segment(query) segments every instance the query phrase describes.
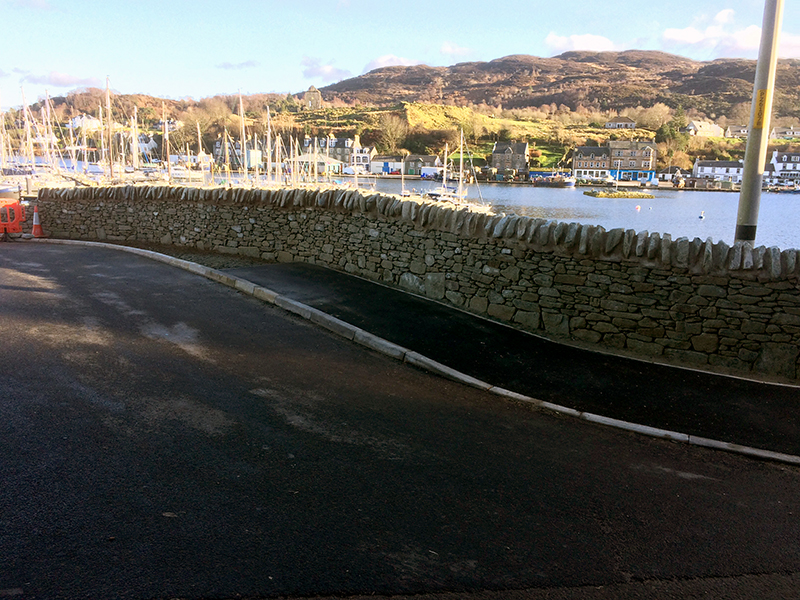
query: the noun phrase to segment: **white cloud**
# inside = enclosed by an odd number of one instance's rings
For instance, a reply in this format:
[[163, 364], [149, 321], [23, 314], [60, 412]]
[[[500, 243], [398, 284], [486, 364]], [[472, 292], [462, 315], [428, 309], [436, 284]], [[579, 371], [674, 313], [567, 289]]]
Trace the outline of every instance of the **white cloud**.
[[607, 38], [602, 36], [591, 34], [560, 36], [551, 31], [545, 39], [545, 44], [553, 54], [559, 54], [567, 51], [578, 50], [601, 51], [612, 51], [616, 49], [615, 44]]
[[364, 68], [363, 73], [366, 73], [375, 69], [391, 66], [411, 66], [420, 64], [420, 61], [418, 61], [407, 59], [393, 55], [384, 55], [369, 62]]
[[[753, 25], [737, 29], [735, 22], [735, 10], [726, 9], [719, 12], [711, 18], [701, 18], [695, 23], [684, 28], [672, 28], [664, 30], [661, 38], [663, 46], [668, 50], [691, 54], [698, 58], [740, 57], [757, 58], [761, 37], [761, 27]], [[780, 57], [800, 57], [800, 37], [782, 33], [779, 40], [780, 47], [779, 52]]]
[[305, 79], [320, 79], [326, 83], [335, 82], [352, 76], [351, 72], [335, 67], [331, 64], [322, 64], [321, 59], [304, 56], [301, 63], [304, 67], [302, 72]]
[[662, 39], [668, 44], [701, 44], [706, 37], [703, 32], [693, 27], [687, 27], [683, 29], [670, 28], [665, 30], [662, 35]]
[[53, 71], [45, 75], [38, 75], [26, 74], [20, 78], [20, 83], [27, 83], [57, 87], [71, 87], [78, 86], [97, 87], [102, 85], [102, 81], [97, 78], [81, 78], [67, 74]]
[[449, 56], [462, 56], [466, 55], [470, 53], [470, 49], [461, 47], [451, 42], [446, 41], [442, 43], [440, 50], [442, 54]]
[[713, 21], [719, 24], [732, 23], [735, 13], [734, 9], [724, 9], [715, 15]]
[[779, 56], [787, 58], [800, 58], [800, 36], [798, 35], [784, 34], [782, 33], [779, 40]]

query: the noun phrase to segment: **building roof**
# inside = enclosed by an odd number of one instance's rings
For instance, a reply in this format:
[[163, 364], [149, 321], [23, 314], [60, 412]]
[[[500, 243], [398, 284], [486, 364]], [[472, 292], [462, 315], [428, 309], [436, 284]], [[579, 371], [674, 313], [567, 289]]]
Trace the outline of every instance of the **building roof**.
[[734, 168], [743, 168], [743, 161], [738, 160], [734, 161], [710, 160], [697, 160], [695, 164], [699, 167], [711, 167]]
[[503, 154], [509, 151], [514, 154], [525, 154], [528, 150], [529, 144], [526, 142], [495, 142], [492, 152], [492, 154]]
[[583, 146], [575, 148], [575, 156], [580, 155], [585, 157], [593, 154], [597, 157], [600, 157], [604, 155], [608, 156], [610, 152], [610, 148], [606, 146]]
[[646, 141], [615, 140], [609, 140], [606, 145], [612, 149], [629, 149], [640, 150], [649, 148], [655, 150], [656, 146], [655, 142], [650, 140]]
[[773, 160], [778, 163], [793, 162], [798, 162], [795, 158], [800, 157], [800, 153], [796, 152], [782, 152], [774, 151], [773, 156]]
[[699, 132], [709, 133], [710, 134], [722, 132], [722, 128], [714, 123], [703, 121], [694, 120], [689, 122], [686, 129], [691, 129], [693, 128]]
[[614, 118], [607, 121], [609, 123], [635, 123], [635, 120], [625, 116], [619, 116]]

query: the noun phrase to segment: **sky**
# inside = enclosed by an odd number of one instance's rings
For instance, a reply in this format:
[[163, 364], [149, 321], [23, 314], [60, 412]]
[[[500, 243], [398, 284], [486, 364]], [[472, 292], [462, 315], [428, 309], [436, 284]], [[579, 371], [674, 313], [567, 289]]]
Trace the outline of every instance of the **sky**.
[[[226, 0], [214, 2], [203, 0], [0, 0], [3, 30], [0, 40], [0, 108], [17, 107], [49, 95], [58, 96], [86, 87], [105, 88], [107, 79], [113, 92], [123, 94], [141, 93], [167, 99], [202, 98], [219, 94], [300, 93], [313, 85], [319, 88], [382, 66], [423, 64], [440, 67], [470, 61], [487, 61], [519, 53], [549, 58], [570, 50], [658, 50], [702, 61], [726, 57], [757, 58], [765, 0], [674, 0], [642, 3], [629, 0], [588, 0], [567, 3], [515, 0], [496, 3], [481, 0], [394, 2], [383, 0]], [[800, 58], [800, 12], [789, 6], [784, 11], [778, 55], [783, 58]]]

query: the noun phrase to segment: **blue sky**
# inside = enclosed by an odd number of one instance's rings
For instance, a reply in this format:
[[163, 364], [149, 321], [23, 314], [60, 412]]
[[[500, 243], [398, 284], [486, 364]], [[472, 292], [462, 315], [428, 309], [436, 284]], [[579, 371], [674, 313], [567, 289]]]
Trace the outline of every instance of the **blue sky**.
[[[21, 106], [23, 90], [29, 104], [47, 92], [54, 97], [85, 86], [104, 87], [107, 76], [114, 92], [139, 93], [173, 99], [238, 93], [300, 92], [312, 85], [320, 87], [380, 66], [421, 63], [439, 67], [469, 61], [486, 61], [517, 53], [550, 57], [569, 50], [660, 50], [700, 60], [728, 57], [757, 58], [764, 7], [763, 0], [638, 2], [589, 0], [566, 4], [510, 0], [496, 4], [482, 0], [402, 2], [379, 0], [228, 0], [221, 2], [174, 0], [80, 0], [0, 0], [0, 14], [5, 25], [0, 41], [0, 107]], [[800, 12], [786, 8], [783, 21], [780, 56], [800, 59]]]

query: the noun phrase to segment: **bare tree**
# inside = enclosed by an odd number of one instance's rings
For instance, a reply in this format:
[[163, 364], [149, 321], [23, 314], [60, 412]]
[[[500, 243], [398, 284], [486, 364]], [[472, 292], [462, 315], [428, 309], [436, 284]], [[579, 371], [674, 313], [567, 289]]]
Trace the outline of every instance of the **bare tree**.
[[380, 120], [380, 142], [386, 152], [396, 153], [398, 148], [402, 147], [408, 134], [408, 123], [396, 114], [387, 113], [382, 116]]

